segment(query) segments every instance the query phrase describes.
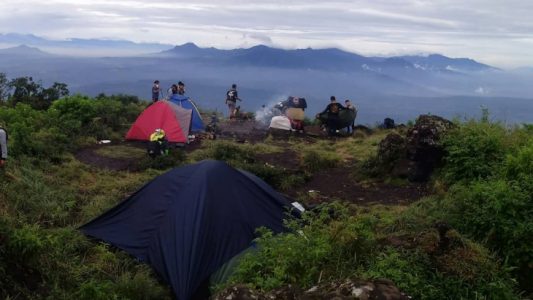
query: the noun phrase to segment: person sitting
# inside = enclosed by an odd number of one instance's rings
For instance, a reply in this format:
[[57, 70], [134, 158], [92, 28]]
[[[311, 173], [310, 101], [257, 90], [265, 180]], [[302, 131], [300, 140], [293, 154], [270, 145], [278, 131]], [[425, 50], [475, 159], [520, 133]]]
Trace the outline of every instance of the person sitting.
[[331, 135], [329, 136], [335, 135], [337, 130], [338, 130], [339, 116], [339, 112], [342, 110], [346, 109], [346, 108], [336, 101], [335, 95], [330, 97], [330, 102], [322, 113], [327, 113], [327, 117], [326, 126], [328, 131], [328, 135]]
[[166, 138], [165, 130], [157, 128], [150, 136], [150, 143], [148, 147], [148, 153], [151, 158], [162, 155], [167, 155], [169, 150], [168, 149], [168, 141]]

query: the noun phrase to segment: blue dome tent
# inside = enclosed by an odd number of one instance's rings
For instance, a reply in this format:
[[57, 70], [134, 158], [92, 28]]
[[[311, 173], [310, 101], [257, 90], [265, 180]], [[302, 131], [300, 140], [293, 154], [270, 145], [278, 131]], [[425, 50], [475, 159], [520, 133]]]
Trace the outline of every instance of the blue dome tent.
[[205, 280], [233, 257], [249, 247], [256, 236], [256, 229], [263, 226], [277, 233], [284, 230], [283, 223], [289, 203], [284, 197], [263, 181], [250, 173], [235, 169], [220, 161], [207, 160], [198, 163], [174, 169], [157, 177], [121, 203], [80, 228], [83, 233], [111, 244], [127, 252], [142, 261], [150, 264], [161, 277], [171, 285], [177, 299], [189, 299]]
[[169, 101], [178, 105], [185, 109], [192, 109], [191, 129], [190, 127], [191, 132], [196, 132], [203, 131], [205, 128], [204, 124], [197, 107], [187, 95], [174, 94], [170, 97]]

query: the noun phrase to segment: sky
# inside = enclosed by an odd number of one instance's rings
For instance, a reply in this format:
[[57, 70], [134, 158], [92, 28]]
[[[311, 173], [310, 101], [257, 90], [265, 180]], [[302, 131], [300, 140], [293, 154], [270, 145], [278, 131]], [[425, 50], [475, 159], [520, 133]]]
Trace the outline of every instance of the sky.
[[364, 55], [384, 56], [439, 53], [452, 57], [466, 57], [501, 68], [510, 68], [533, 65], [533, 0], [413, 0], [395, 1], [391, 0], [327, 1], [299, 0], [295, 1], [221, 0], [180, 1], [162, 0], [0, 0], [0, 33], [32, 34], [50, 39], [61, 40], [72, 38], [120, 39], [138, 42], [152, 42], [177, 45], [192, 42], [202, 47], [214, 47], [222, 49], [246, 48], [261, 44], [285, 49], [334, 47]]

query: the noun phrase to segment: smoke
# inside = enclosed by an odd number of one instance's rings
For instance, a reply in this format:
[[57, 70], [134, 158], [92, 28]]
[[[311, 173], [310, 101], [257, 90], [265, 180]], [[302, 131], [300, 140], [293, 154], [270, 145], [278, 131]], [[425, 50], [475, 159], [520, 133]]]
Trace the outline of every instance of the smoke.
[[289, 97], [286, 95], [276, 95], [271, 98], [267, 103], [262, 105], [262, 107], [255, 112], [255, 121], [262, 126], [268, 127], [272, 118], [273, 117], [281, 114], [281, 110], [280, 112], [275, 106]]

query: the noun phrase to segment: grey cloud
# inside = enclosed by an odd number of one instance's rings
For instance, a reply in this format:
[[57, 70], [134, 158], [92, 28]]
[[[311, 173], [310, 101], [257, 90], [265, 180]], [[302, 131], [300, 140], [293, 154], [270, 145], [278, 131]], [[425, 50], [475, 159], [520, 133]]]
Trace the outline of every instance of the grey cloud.
[[507, 65], [526, 64], [533, 65], [533, 57], [524, 54], [523, 48], [532, 46], [533, 32], [533, 18], [529, 17], [533, 9], [533, 2], [518, 0], [503, 1], [495, 0], [435, 0], [431, 1], [415, 0], [394, 1], [376, 0], [331, 1], [316, 3], [306, 0], [287, 1], [229, 0], [172, 1], [108, 0], [71, 0], [25, 1], [3, 0], [0, 4], [0, 27], [3, 33], [11, 32], [30, 33], [60, 39], [73, 37], [90, 38], [111, 38], [180, 44], [187, 42], [194, 42], [204, 46], [230, 48], [257, 43], [268, 44], [286, 48], [338, 46], [353, 52], [376, 53], [406, 51], [440, 52], [444, 54], [457, 53], [479, 59], [488, 59], [508, 57]]

